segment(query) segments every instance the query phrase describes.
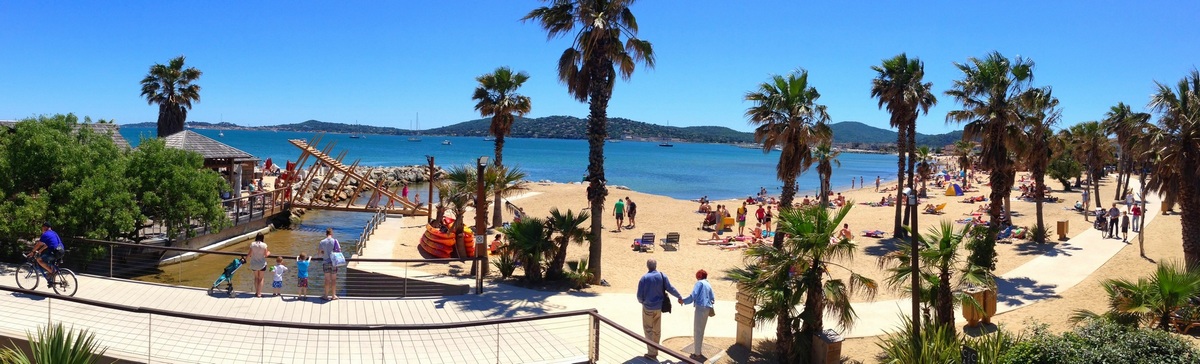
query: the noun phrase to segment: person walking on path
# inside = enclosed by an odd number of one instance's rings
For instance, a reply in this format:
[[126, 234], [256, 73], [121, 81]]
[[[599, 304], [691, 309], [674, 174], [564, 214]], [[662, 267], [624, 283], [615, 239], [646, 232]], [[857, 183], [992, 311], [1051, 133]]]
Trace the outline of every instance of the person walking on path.
[[637, 205], [628, 197], [625, 197], [626, 205], [626, 214], [629, 220], [629, 224], [628, 228], [631, 229], [635, 228], [636, 224], [635, 218]]
[[1142, 215], [1143, 210], [1140, 203], [1135, 203], [1130, 209], [1131, 211], [1133, 232], [1139, 232], [1139, 225], [1140, 219]]
[[622, 229], [624, 217], [625, 207], [623, 199], [617, 199], [614, 208], [614, 215], [617, 223], [617, 227], [616, 232], [620, 232]]
[[1109, 227], [1110, 237], [1116, 239], [1120, 239], [1118, 228], [1120, 222], [1121, 212], [1114, 201], [1111, 206], [1112, 206], [1108, 211], [1108, 218], [1110, 226]]
[[1127, 212], [1123, 212], [1121, 218], [1121, 229], [1123, 237], [1122, 238], [1124, 242], [1128, 242], [1128, 235], [1130, 224], [1129, 216]]
[[[1082, 191], [1082, 195], [1083, 207], [1084, 211], [1091, 211], [1090, 207], [1089, 194], [1088, 190], [1086, 188]], [[1085, 217], [1085, 222], [1087, 217], [1087, 216], [1086, 212], [1084, 215]], [[1098, 208], [1100, 208], [1099, 205]]]
[[333, 232], [332, 228], [326, 228], [326, 238], [321, 240], [318, 245], [318, 255], [323, 259], [322, 264], [322, 270], [324, 274], [324, 295], [321, 299], [328, 300], [335, 300], [339, 299], [337, 295], [337, 268], [333, 263], [332, 257], [333, 253], [341, 251], [340, 243], [332, 236]]
[[[667, 299], [666, 294], [669, 293], [678, 299], [682, 299], [681, 295], [670, 283], [668, 278], [662, 273], [656, 270], [657, 262], [653, 259], [648, 259], [646, 264], [648, 271], [639, 281], [636, 297], [642, 306], [642, 320], [644, 337], [655, 343], [659, 343], [661, 331], [661, 321], [663, 300]], [[647, 345], [647, 353], [644, 357], [651, 360], [656, 360], [658, 349], [651, 345]]]
[[264, 282], [264, 275], [267, 268], [267, 259], [270, 255], [268, 247], [264, 240], [264, 236], [261, 232], [255, 236], [255, 240], [250, 244], [248, 253], [250, 269], [253, 271], [253, 283], [255, 291], [255, 297], [262, 298], [262, 290]]
[[713, 307], [715, 303], [715, 296], [712, 288], [707, 279], [708, 274], [705, 270], [701, 269], [695, 273], [697, 281], [691, 294], [687, 297], [679, 300], [679, 304], [693, 304], [695, 308], [694, 316], [693, 343], [693, 352], [690, 356], [691, 359], [702, 362], [708, 359], [703, 356], [703, 343], [705, 327], [709, 317], [715, 316], [715, 312]]
[[852, 185], [851, 187], [852, 191], [855, 187], [855, 185], [856, 179], [852, 177], [851, 180]]

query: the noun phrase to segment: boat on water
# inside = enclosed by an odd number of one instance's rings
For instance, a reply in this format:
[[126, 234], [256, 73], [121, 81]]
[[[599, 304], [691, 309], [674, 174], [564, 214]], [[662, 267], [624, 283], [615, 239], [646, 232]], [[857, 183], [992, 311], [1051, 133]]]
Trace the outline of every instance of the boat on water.
[[[352, 132], [349, 137], [350, 138], [355, 139], [362, 138], [362, 135], [356, 132]], [[358, 129], [359, 125], [357, 121], [356, 121], [355, 125], [355, 129]]]
[[675, 146], [671, 143], [667, 141], [665, 141], [661, 143], [658, 145], [661, 147], [671, 147]]
[[447, 145], [447, 146], [452, 144], [450, 140], [444, 140], [440, 143], [443, 145]]
[[619, 139], [607, 139], [606, 142], [609, 143], [619, 143], [622, 141]]
[[220, 137], [224, 137], [224, 135], [223, 131], [219, 131], [219, 132], [218, 136]]
[[413, 129], [417, 132], [416, 133], [415, 135], [409, 137], [408, 140], [410, 142], [418, 142], [422, 141], [420, 134], [419, 123], [419, 113], [417, 113], [416, 118], [415, 124]]
[[495, 138], [491, 136], [487, 136], [482, 139], [485, 141], [494, 141], [495, 139]]

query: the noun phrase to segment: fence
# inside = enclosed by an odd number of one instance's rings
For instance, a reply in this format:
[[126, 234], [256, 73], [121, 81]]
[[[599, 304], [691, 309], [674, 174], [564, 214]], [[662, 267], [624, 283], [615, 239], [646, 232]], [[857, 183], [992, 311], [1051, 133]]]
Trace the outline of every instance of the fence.
[[365, 247], [369, 237], [373, 234], [378, 225], [385, 221], [387, 216], [385, 210], [381, 208], [376, 212], [364, 228], [358, 239], [357, 252], [360, 256]]
[[242, 319], [115, 304], [76, 297], [65, 297], [10, 287], [0, 286], [10, 294], [0, 295], [0, 312], [11, 319], [0, 321], [0, 332], [11, 337], [21, 337], [42, 325], [62, 323], [67, 327], [88, 330], [96, 336], [101, 346], [109, 348], [105, 356], [133, 361], [187, 363], [226, 362], [388, 362], [452, 363], [639, 363], [648, 345], [658, 348], [661, 356], [680, 363], [696, 363], [682, 354], [646, 340], [637, 334], [601, 316], [594, 310], [586, 310], [465, 322], [426, 324], [344, 325]]
[[[93, 247], [91, 254], [69, 254], [64, 265], [77, 271], [99, 276], [146, 281], [201, 288], [209, 288], [232, 260], [245, 256], [245, 252], [210, 251], [175, 247], [164, 247], [86, 239], [73, 239], [70, 245], [74, 251], [83, 251], [85, 246]], [[471, 284], [478, 284], [479, 277], [470, 274], [470, 265], [480, 258], [471, 257], [464, 259], [383, 259], [349, 258], [347, 267], [340, 270], [338, 277], [338, 295], [345, 297], [423, 297], [467, 294]], [[314, 257], [309, 268], [309, 293], [319, 295], [324, 284], [320, 257]], [[234, 291], [243, 292], [254, 290], [252, 276], [250, 269], [240, 269], [233, 273]], [[286, 295], [297, 294], [297, 274], [292, 272], [285, 276], [282, 292]], [[284, 256], [286, 266], [295, 269], [296, 256]], [[271, 277], [268, 271], [264, 291], [270, 291]]]

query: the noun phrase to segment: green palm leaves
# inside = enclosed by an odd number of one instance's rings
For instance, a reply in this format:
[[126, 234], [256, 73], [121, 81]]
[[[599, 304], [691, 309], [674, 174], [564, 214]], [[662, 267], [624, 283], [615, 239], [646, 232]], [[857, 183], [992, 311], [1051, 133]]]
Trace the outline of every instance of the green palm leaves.
[[[480, 85], [475, 89], [472, 99], [477, 101], [475, 108], [483, 117], [492, 116], [489, 132], [495, 136], [494, 144], [495, 166], [503, 166], [503, 149], [506, 137], [511, 131], [515, 118], [523, 116], [531, 110], [531, 99], [527, 96], [522, 95], [516, 92], [529, 77], [524, 71], [514, 73], [509, 67], [498, 67], [494, 72], [482, 75], [475, 79]], [[493, 217], [492, 226], [500, 226], [503, 221], [499, 191], [495, 192], [494, 197]]]
[[151, 66], [147, 75], [141, 82], [142, 88], [141, 96], [145, 97], [149, 104], [159, 104], [158, 137], [164, 137], [183, 130], [188, 110], [192, 109], [192, 103], [200, 100], [199, 92], [201, 87], [193, 83], [203, 74], [200, 70], [192, 67], [184, 68], [185, 56], [178, 56], [170, 60], [166, 65], [158, 64]]
[[1154, 274], [1148, 278], [1140, 278], [1135, 281], [1126, 279], [1108, 279], [1102, 285], [1109, 297], [1109, 311], [1101, 315], [1085, 310], [1078, 310], [1072, 318], [1073, 322], [1092, 317], [1105, 317], [1126, 325], [1139, 325], [1154, 326], [1164, 330], [1169, 330], [1172, 316], [1180, 309], [1189, 305], [1189, 299], [1200, 293], [1200, 272], [1187, 270], [1181, 263], [1165, 262], [1159, 264]]

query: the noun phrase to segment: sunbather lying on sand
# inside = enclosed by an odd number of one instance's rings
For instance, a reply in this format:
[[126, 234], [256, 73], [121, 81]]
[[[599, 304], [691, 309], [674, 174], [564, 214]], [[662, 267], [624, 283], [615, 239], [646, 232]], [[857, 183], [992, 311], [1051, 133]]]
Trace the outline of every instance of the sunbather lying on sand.
[[863, 230], [863, 235], [867, 237], [878, 238], [883, 238], [886, 233], [887, 232], [885, 232], [881, 230]]

